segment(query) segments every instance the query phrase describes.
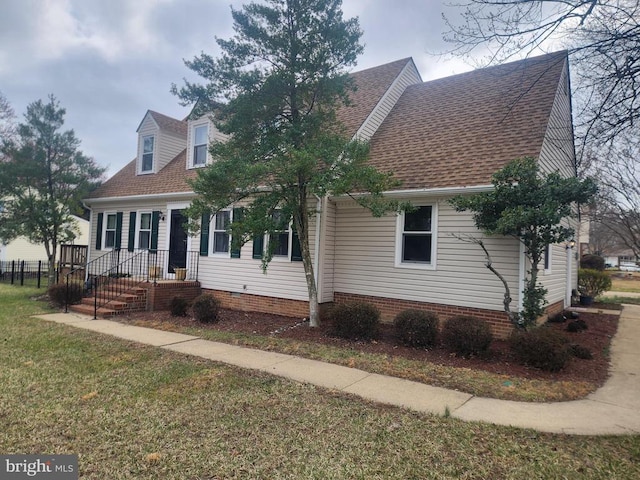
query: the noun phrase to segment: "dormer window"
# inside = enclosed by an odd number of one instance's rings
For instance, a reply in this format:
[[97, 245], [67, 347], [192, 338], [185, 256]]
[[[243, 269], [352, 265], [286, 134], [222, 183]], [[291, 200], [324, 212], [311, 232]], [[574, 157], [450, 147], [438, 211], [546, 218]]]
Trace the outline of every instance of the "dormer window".
[[142, 151], [141, 172], [153, 172], [153, 167], [154, 150], [155, 136], [144, 136], [142, 140], [143, 146]]
[[193, 166], [198, 166], [205, 165], [207, 156], [208, 132], [208, 125], [201, 125], [196, 127], [195, 125], [193, 134], [194, 138], [193, 155]]

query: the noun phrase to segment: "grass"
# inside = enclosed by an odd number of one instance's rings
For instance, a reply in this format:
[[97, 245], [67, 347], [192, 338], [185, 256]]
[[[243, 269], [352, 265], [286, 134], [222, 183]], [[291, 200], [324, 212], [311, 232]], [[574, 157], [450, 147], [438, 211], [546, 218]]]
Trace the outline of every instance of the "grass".
[[376, 405], [345, 395], [101, 335], [28, 317], [47, 309], [28, 298], [38, 290], [0, 285], [0, 416], [2, 423], [0, 450], [4, 453], [78, 453], [81, 479], [242, 479], [246, 478], [271, 479], [417, 479], [556, 478], [628, 479], [640, 477], [640, 436], [577, 437], [536, 433], [526, 430], [464, 422], [455, 419], [416, 414], [400, 409]]
[[624, 304], [636, 304], [640, 305], [640, 298], [635, 297], [613, 296], [602, 296], [597, 299], [597, 303], [610, 304], [617, 304], [615, 305]]
[[619, 292], [623, 292], [640, 293], [640, 273], [635, 273], [615, 272], [616, 275], [625, 274], [624, 278], [620, 278], [612, 275], [612, 284], [611, 291]]

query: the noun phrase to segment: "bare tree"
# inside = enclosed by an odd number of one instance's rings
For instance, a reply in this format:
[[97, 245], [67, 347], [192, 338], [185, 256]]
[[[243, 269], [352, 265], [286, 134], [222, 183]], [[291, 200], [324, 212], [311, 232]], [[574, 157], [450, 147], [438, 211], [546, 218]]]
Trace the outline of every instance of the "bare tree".
[[614, 145], [600, 151], [599, 155], [591, 151], [590, 156], [598, 155], [598, 159], [593, 162], [596, 166], [597, 176], [602, 186], [594, 220], [605, 228], [625, 246], [633, 251], [636, 257], [640, 257], [640, 140], [637, 136], [620, 135]]
[[12, 138], [15, 133], [15, 113], [9, 102], [0, 90], [0, 145], [4, 142]]
[[568, 49], [572, 62], [578, 110], [578, 133], [583, 142], [611, 143], [619, 134], [636, 129], [640, 114], [640, 0], [467, 0], [462, 3], [448, 5], [453, 10], [444, 16], [449, 29], [443, 37], [454, 46], [448, 53], [460, 54], [468, 57], [481, 51], [489, 51], [488, 63], [500, 63], [510, 59], [547, 50]]

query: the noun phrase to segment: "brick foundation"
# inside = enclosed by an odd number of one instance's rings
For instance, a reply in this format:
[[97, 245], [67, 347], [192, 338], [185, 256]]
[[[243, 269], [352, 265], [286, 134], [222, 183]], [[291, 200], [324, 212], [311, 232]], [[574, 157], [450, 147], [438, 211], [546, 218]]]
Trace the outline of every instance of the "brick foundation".
[[[381, 312], [381, 317], [383, 322], [391, 322], [397, 314], [406, 309], [419, 309], [435, 312], [442, 322], [454, 316], [463, 315], [473, 316], [488, 321], [496, 338], [507, 339], [513, 328], [505, 312], [490, 310], [396, 299], [335, 292], [334, 297], [336, 304], [358, 301], [374, 304]], [[307, 301], [294, 300], [218, 290], [202, 289], [202, 293], [209, 293], [219, 299], [223, 308], [241, 311], [267, 313], [292, 317], [303, 318], [308, 317], [309, 309]], [[561, 301], [547, 307], [548, 316], [563, 311], [564, 305]], [[325, 303], [320, 305], [321, 318], [324, 318], [327, 311], [334, 303]]]
[[169, 310], [172, 298], [177, 296], [185, 299], [191, 301], [201, 294], [201, 290], [200, 283], [196, 281], [163, 281], [156, 283], [143, 284], [140, 286], [147, 290], [147, 311], [154, 311]]
[[335, 292], [335, 303], [342, 303], [358, 301], [362, 301], [373, 304], [380, 310], [382, 322], [391, 322], [397, 314], [406, 309], [416, 309], [429, 311], [435, 313], [442, 322], [452, 317], [461, 315], [472, 316], [482, 319], [489, 323], [495, 337], [503, 339], [509, 336], [513, 329], [512, 325], [505, 312], [465, 307], [405, 300], [359, 295]]
[[251, 312], [270, 313], [292, 317], [305, 318], [309, 316], [309, 305], [307, 301], [294, 300], [256, 295], [243, 293], [203, 289], [203, 293], [209, 293], [221, 301], [221, 307], [235, 310]]

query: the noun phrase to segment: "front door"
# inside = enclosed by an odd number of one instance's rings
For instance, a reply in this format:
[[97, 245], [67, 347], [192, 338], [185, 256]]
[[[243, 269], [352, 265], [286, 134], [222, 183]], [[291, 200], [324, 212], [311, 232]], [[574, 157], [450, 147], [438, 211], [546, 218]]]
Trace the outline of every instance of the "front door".
[[183, 215], [181, 210], [171, 210], [170, 223], [169, 257], [169, 273], [175, 273], [175, 268], [186, 268], [187, 258], [187, 234], [184, 227], [186, 219]]

